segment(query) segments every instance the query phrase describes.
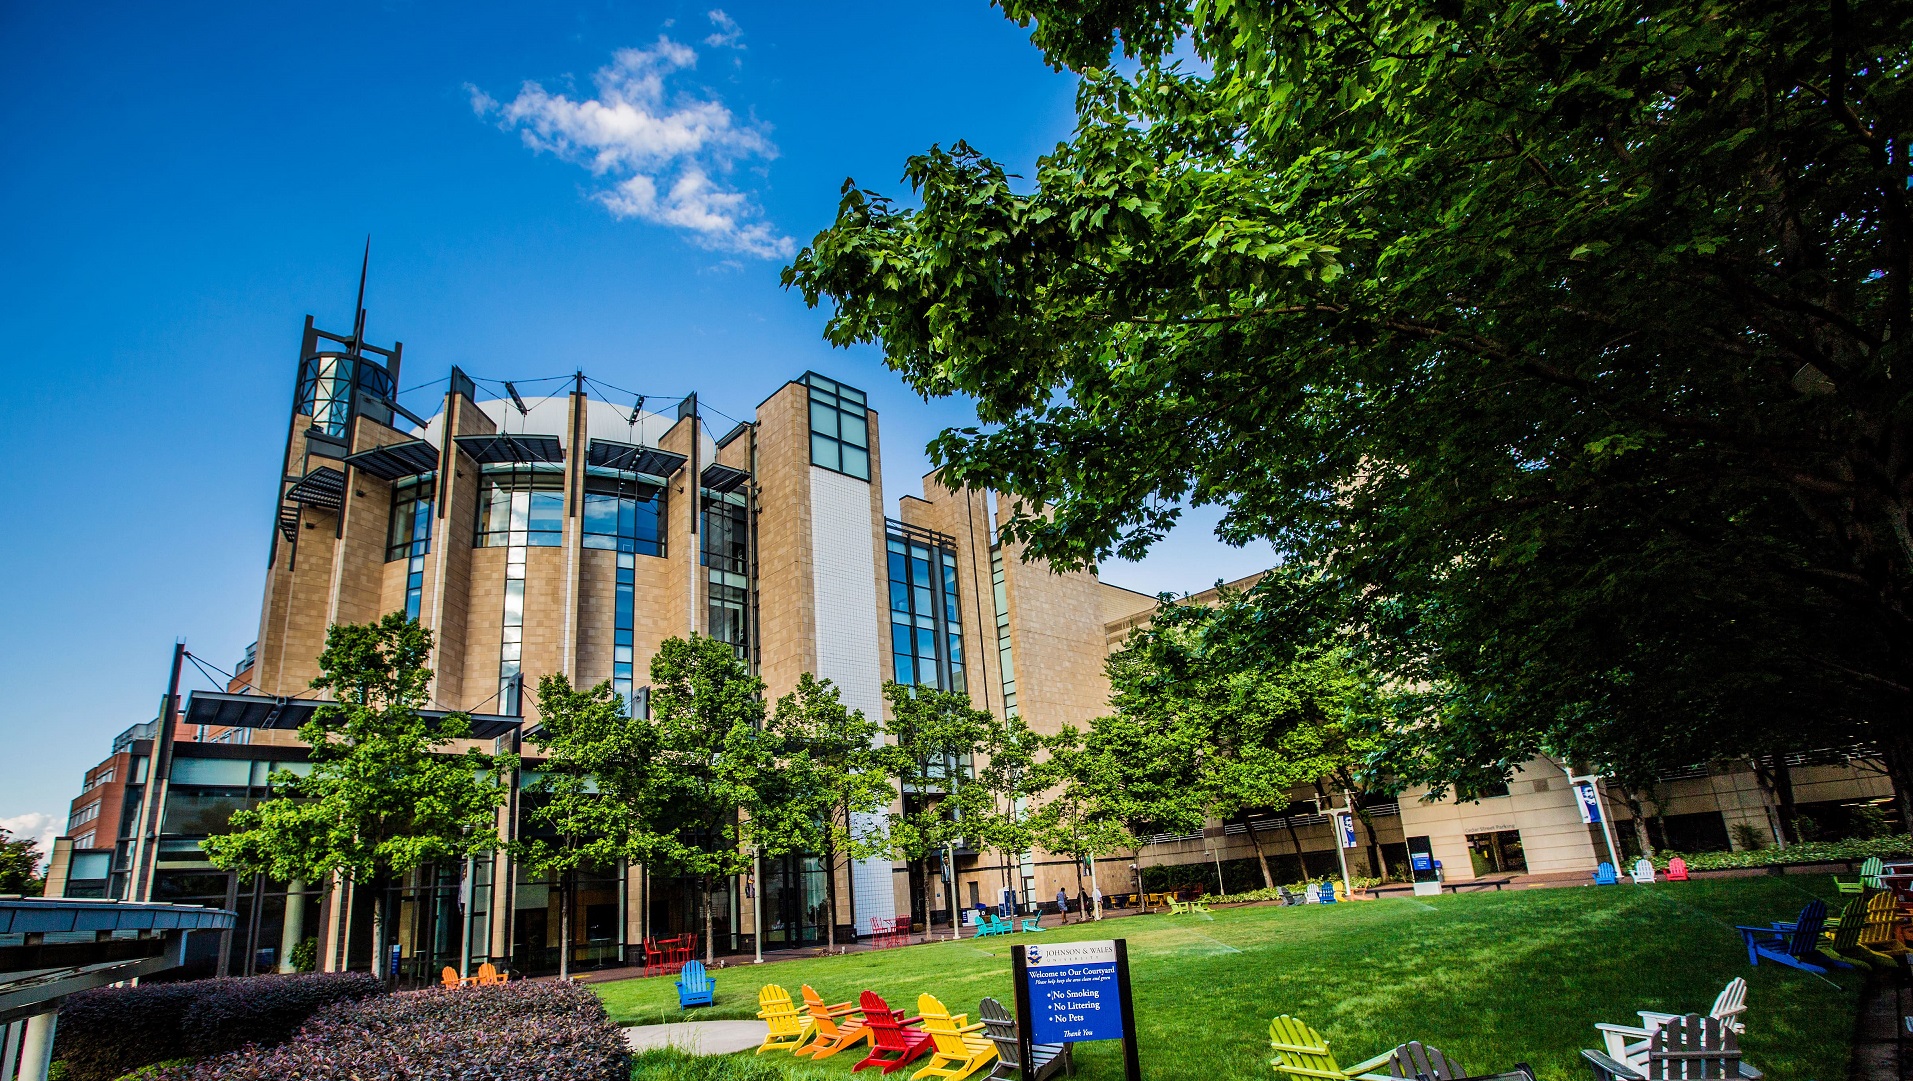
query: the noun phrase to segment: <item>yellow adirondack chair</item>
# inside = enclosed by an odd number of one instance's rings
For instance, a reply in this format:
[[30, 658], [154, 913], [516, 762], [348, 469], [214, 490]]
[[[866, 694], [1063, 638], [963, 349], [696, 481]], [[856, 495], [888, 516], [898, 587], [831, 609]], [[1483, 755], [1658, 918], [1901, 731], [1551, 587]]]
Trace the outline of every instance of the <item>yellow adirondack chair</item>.
[[928, 1077], [958, 1081], [995, 1061], [998, 1056], [997, 1048], [987, 1037], [979, 1035], [985, 1027], [982, 1022], [968, 1024], [968, 1014], [952, 1016], [936, 996], [925, 993], [919, 996], [918, 1009], [923, 1028], [933, 1039], [932, 1055], [926, 1065], [911, 1075], [913, 1081]]
[[1866, 901], [1857, 898], [1847, 904], [1838, 922], [1824, 930], [1819, 948], [1822, 954], [1837, 961], [1854, 961], [1884, 970], [1896, 967], [1896, 962], [1893, 958], [1872, 950], [1860, 940], [1866, 926]]
[[[848, 1002], [828, 1006], [809, 985], [803, 985], [802, 990], [806, 1011], [817, 1033], [816, 1039], [806, 1045], [793, 1050], [793, 1055], [808, 1056], [820, 1061], [845, 1049], [873, 1040], [873, 1033], [865, 1023], [858, 1004]], [[840, 1018], [851, 1018], [845, 1024], [838, 1024]]]
[[768, 1025], [767, 1037], [757, 1050], [759, 1054], [768, 1050], [789, 1050], [795, 1052], [818, 1034], [810, 1016], [796, 1007], [788, 991], [779, 985], [769, 984], [760, 988], [758, 1017], [765, 1020]]
[[1324, 1081], [1350, 1081], [1387, 1066], [1393, 1050], [1345, 1069], [1338, 1065], [1323, 1036], [1298, 1019], [1285, 1015], [1272, 1019], [1270, 1027], [1270, 1046], [1279, 1053], [1269, 1063], [1277, 1073], [1291, 1077], [1317, 1079]]
[[1896, 897], [1889, 891], [1879, 891], [1867, 897], [1866, 924], [1860, 936], [1860, 943], [1871, 951], [1894, 958], [1904, 957], [1909, 951], [1903, 939], [1901, 924], [1903, 914]]

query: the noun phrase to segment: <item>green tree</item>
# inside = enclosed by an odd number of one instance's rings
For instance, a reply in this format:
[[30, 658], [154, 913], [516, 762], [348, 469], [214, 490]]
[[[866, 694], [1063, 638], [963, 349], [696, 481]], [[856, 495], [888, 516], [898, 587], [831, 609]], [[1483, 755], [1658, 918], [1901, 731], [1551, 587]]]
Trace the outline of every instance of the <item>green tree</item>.
[[[914, 207], [847, 184], [836, 222], [787, 268], [785, 281], [835, 308], [826, 333], [834, 343], [875, 342], [920, 393], [970, 396], [985, 427], [945, 432], [930, 448], [949, 483], [1008, 492], [1019, 504], [1003, 530], [1039, 557], [1070, 566], [1143, 553], [1189, 504], [1221, 504], [1227, 540], [1263, 539], [1336, 582], [1376, 664], [1428, 694], [1397, 738], [1404, 769], [1442, 788], [1546, 749], [1643, 774], [1728, 751], [1751, 704], [1758, 738], [1875, 741], [1913, 818], [1913, 454], [1906, 366], [1913, 340], [1913, 214], [1908, 213], [1912, 8], [1887, 0], [1820, 6], [1760, 0], [1734, 4], [1227, 4], [1214, 0], [998, 0], [1054, 64], [1080, 72], [1076, 130], [1021, 183], [963, 142], [909, 159]], [[1730, 604], [1686, 603], [1682, 586]], [[1753, 642], [1743, 661], [1719, 644]]]
[[655, 733], [646, 720], [631, 718], [627, 704], [605, 681], [585, 690], [575, 690], [563, 673], [541, 677], [537, 689], [539, 723], [528, 738], [544, 757], [535, 780], [526, 786], [526, 817], [535, 828], [513, 845], [514, 855], [536, 873], [557, 878], [561, 900], [559, 977], [569, 979], [570, 919], [577, 871], [619, 867], [621, 860], [646, 849], [657, 813], [653, 763]]
[[[202, 843], [215, 867], [286, 881], [330, 882], [334, 875], [372, 892], [373, 942], [384, 943], [386, 889], [395, 877], [434, 861], [463, 859], [498, 847], [497, 811], [507, 794], [499, 776], [517, 767], [515, 757], [454, 748], [469, 735], [469, 717], [455, 712], [433, 725], [418, 712], [427, 702], [431, 633], [397, 612], [374, 623], [331, 625], [312, 687], [331, 696], [297, 732], [309, 749], [310, 774], [302, 776], [283, 769], [270, 775], [275, 794], [255, 808], [234, 813], [230, 832]], [[383, 949], [373, 950], [373, 974], [385, 975]]]
[[777, 821], [777, 809], [788, 801], [786, 781], [779, 772], [774, 743], [765, 732], [764, 681], [752, 675], [727, 642], [699, 635], [665, 640], [651, 662], [654, 789], [659, 818], [641, 845], [647, 864], [698, 878], [701, 888], [706, 961], [714, 959], [711, 905], [717, 882], [748, 871], [757, 835], [753, 820]]
[[39, 870], [42, 855], [35, 838], [14, 838], [9, 831], [0, 827], [0, 894], [16, 894], [26, 896], [37, 896], [44, 891], [45, 881]]
[[751, 828], [764, 853], [776, 855], [795, 852], [820, 854], [825, 871], [827, 899], [826, 944], [834, 950], [838, 895], [835, 870], [840, 857], [849, 866], [857, 860], [886, 854], [892, 849], [887, 827], [874, 817], [897, 797], [890, 780], [890, 750], [882, 741], [882, 724], [846, 708], [833, 682], [802, 672], [796, 690], [777, 701], [770, 726], [776, 741], [786, 799], [773, 806], [758, 805]]
[[[1128, 771], [1120, 761], [1090, 749], [1081, 731], [1065, 725], [1059, 733], [1043, 740], [1043, 754], [1033, 766], [1032, 786], [1041, 793], [1027, 820], [1038, 845], [1048, 852], [1072, 856], [1078, 865], [1078, 892], [1082, 893], [1081, 868], [1092, 859], [1140, 845], [1125, 823], [1129, 802], [1120, 785]], [[1101, 918], [1100, 896], [1094, 914]]]
[[[1279, 567], [1246, 593], [1222, 590], [1214, 606], [1163, 601], [1148, 626], [1139, 630], [1107, 661], [1116, 716], [1094, 720], [1078, 748], [1065, 732], [1063, 764], [1076, 771], [1072, 780], [1111, 812], [1151, 831], [1195, 833], [1211, 818], [1241, 821], [1256, 853], [1265, 888], [1276, 886], [1255, 814], [1285, 808], [1296, 787], [1314, 787], [1321, 801], [1331, 802], [1328, 789], [1351, 791], [1368, 787], [1371, 763], [1384, 744], [1379, 735], [1393, 716], [1394, 698], [1347, 644], [1345, 633], [1319, 604], [1319, 576]], [[1367, 823], [1371, 869], [1382, 869], [1372, 823]]]

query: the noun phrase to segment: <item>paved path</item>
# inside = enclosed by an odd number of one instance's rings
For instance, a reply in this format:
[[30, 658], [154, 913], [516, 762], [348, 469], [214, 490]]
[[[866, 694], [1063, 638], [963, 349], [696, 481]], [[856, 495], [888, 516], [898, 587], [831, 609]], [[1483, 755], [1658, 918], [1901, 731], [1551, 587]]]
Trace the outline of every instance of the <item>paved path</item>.
[[698, 1055], [716, 1055], [754, 1049], [762, 1043], [768, 1032], [767, 1023], [761, 1020], [720, 1020], [699, 1022], [683, 1022], [660, 1025], [624, 1028], [623, 1032], [626, 1045], [634, 1051], [670, 1046]]

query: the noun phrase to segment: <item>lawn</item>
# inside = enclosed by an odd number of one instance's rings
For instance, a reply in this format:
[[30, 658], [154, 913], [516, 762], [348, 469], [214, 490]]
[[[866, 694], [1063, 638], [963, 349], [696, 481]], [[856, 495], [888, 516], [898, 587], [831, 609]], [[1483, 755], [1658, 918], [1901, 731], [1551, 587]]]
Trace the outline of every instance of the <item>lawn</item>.
[[[1439, 1047], [1477, 1073], [1527, 1060], [1550, 1081], [1587, 1077], [1578, 1050], [1596, 1046], [1595, 1022], [1631, 1022], [1637, 1009], [1705, 1011], [1728, 978], [1749, 980], [1747, 1059], [1777, 1081], [1833, 1081], [1844, 1076], [1861, 974], [1835, 971], [1830, 980], [1768, 964], [1750, 969], [1734, 925], [1790, 918], [1811, 896], [1834, 897], [1830, 878], [1763, 876], [1666, 884], [1495, 892], [1322, 906], [1218, 909], [1212, 917], [1152, 915], [1049, 930], [1045, 939], [1127, 938], [1144, 1074], [1151, 1079], [1270, 1079], [1266, 1031], [1272, 1015], [1292, 1013], [1324, 1033], [1344, 1066], [1415, 1038]], [[918, 993], [936, 993], [952, 1010], [972, 1013], [983, 995], [1011, 1002], [1009, 949], [1032, 935], [726, 968], [717, 973], [717, 1006], [689, 1012], [696, 1020], [753, 1016], [760, 984], [811, 985], [833, 1003], [869, 988], [913, 1012]], [[683, 1019], [669, 977], [596, 984], [613, 1018], [626, 1026]], [[1083, 1081], [1115, 1081], [1121, 1077], [1119, 1044], [1094, 1042], [1076, 1048]], [[847, 1052], [822, 1063], [815, 1074], [845, 1075], [859, 1056]]]

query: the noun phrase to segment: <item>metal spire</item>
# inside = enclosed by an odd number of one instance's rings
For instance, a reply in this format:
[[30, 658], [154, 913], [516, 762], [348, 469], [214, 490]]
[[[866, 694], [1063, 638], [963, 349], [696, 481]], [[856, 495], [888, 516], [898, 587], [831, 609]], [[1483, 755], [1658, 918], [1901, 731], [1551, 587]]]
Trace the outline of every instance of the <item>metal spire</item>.
[[370, 239], [369, 234], [366, 239], [357, 298], [355, 302], [355, 321], [351, 347], [351, 351], [354, 356], [362, 355], [362, 343], [366, 318], [364, 306], [365, 289], [369, 264], [369, 251]]

